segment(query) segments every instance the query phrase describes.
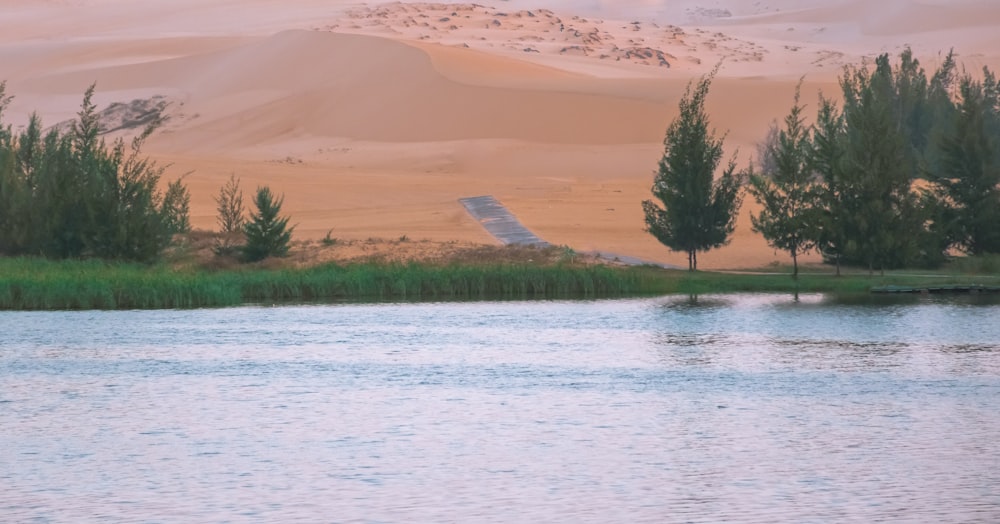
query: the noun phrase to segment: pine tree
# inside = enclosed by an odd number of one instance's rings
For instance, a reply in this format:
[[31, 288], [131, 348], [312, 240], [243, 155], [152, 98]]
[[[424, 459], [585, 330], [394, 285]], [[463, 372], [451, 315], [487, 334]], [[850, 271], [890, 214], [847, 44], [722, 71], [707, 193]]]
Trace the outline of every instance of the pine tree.
[[1000, 165], [1000, 114], [993, 75], [985, 69], [985, 81], [979, 82], [966, 75], [961, 79], [959, 88], [960, 94], [958, 109], [950, 130], [941, 140], [940, 151], [941, 158], [940, 171], [931, 175], [945, 208], [944, 212], [953, 243], [970, 254], [1000, 253]]
[[167, 230], [172, 234], [185, 233], [189, 233], [191, 230], [189, 215], [190, 205], [190, 194], [187, 188], [183, 183], [184, 176], [169, 183], [167, 189], [164, 194], [161, 206], [161, 211], [165, 218]]
[[917, 201], [910, 189], [911, 175], [907, 158], [905, 140], [895, 107], [896, 96], [893, 84], [893, 75], [888, 55], [884, 54], [877, 58], [875, 70], [857, 69], [847, 71], [841, 81], [845, 101], [843, 114], [845, 123], [842, 189], [846, 194], [841, 203], [847, 207], [848, 256], [872, 270], [901, 266], [913, 258], [918, 248], [918, 236], [923, 225], [915, 222]]
[[816, 188], [816, 222], [814, 222], [816, 246], [827, 261], [833, 260], [836, 268], [836, 274], [840, 276], [840, 265], [847, 252], [848, 236], [847, 226], [850, 220], [848, 202], [848, 196], [843, 187], [843, 163], [845, 127], [843, 117], [833, 101], [821, 96], [816, 123], [814, 127], [810, 163], [819, 177]]
[[690, 83], [680, 103], [680, 114], [668, 127], [664, 141], [665, 149], [651, 191], [663, 207], [649, 199], [642, 202], [648, 232], [672, 250], [687, 252], [690, 271], [697, 270], [697, 253], [725, 245], [734, 229], [738, 210], [741, 203], [742, 177], [735, 170], [735, 161], [731, 160], [717, 181], [713, 178], [722, 156], [722, 140], [709, 130], [704, 104], [715, 71], [709, 75], [704, 77], [692, 88]]
[[275, 199], [268, 186], [258, 188], [254, 202], [258, 211], [251, 213], [250, 219], [244, 226], [244, 232], [246, 239], [246, 244], [243, 248], [244, 259], [249, 262], [259, 261], [269, 257], [279, 257], [287, 254], [293, 228], [287, 227], [288, 217], [278, 217], [284, 197]]
[[10, 126], [3, 123], [3, 113], [13, 97], [5, 95], [6, 83], [0, 81], [0, 254], [14, 254], [19, 250], [18, 233], [23, 212], [20, 205], [23, 199], [21, 181], [17, 171], [17, 153], [16, 142]]
[[809, 164], [811, 149], [810, 129], [805, 125], [800, 102], [801, 81], [796, 90], [794, 105], [784, 121], [785, 126], [765, 146], [765, 154], [769, 161], [762, 165], [762, 173], [750, 176], [749, 192], [761, 203], [762, 209], [759, 214], [751, 216], [754, 231], [761, 233], [772, 247], [789, 252], [793, 263], [793, 278], [798, 279], [798, 256], [812, 249], [815, 245], [815, 210], [813, 206], [812, 173]]

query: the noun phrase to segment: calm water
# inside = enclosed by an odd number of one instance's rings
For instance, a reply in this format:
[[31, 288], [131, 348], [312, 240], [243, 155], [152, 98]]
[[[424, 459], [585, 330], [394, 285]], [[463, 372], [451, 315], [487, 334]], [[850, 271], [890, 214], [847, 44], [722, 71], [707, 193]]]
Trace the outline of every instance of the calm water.
[[1000, 305], [964, 300], [917, 299], [901, 303], [846, 303], [817, 296], [721, 296], [624, 301], [300, 306], [189, 311], [0, 313], [0, 522], [150, 521], [154, 522], [277, 521], [342, 522], [869, 522], [873, 521], [1000, 522]]

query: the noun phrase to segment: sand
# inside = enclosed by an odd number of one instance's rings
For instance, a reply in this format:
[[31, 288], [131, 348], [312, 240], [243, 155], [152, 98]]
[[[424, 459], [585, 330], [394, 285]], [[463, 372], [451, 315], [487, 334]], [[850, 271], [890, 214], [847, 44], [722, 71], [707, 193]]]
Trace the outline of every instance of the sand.
[[[265, 183], [283, 195], [299, 239], [318, 239], [329, 233], [340, 239], [394, 238], [481, 243], [496, 242], [461, 208], [458, 198], [490, 194], [498, 198], [542, 239], [580, 251], [602, 250], [670, 264], [684, 264], [685, 255], [668, 251], [644, 231], [640, 202], [647, 198], [665, 130], [688, 83], [723, 62], [707, 103], [714, 127], [726, 136], [726, 150], [745, 166], [772, 120], [781, 118], [790, 106], [795, 85], [803, 77], [803, 99], [813, 111], [818, 92], [836, 96], [840, 68], [909, 45], [928, 68], [936, 67], [942, 53], [954, 47], [967, 69], [1000, 68], [1000, 5], [988, 0], [888, 0], [880, 2], [824, 0], [580, 1], [536, 0], [484, 1], [482, 5], [451, 3], [242, 0], [71, 0], [56, 1], [0, 0], [0, 74], [15, 98], [4, 119], [17, 128], [36, 110], [50, 126], [72, 117], [87, 86], [96, 82], [98, 106], [163, 107], [168, 120], [144, 151], [168, 168], [167, 179], [184, 176], [192, 193], [192, 222], [196, 228], [215, 228], [213, 196], [233, 172], [248, 192]], [[730, 245], [699, 256], [703, 268], [748, 268], [789, 261], [750, 230], [749, 214], [756, 206], [748, 200]], [[128, 121], [119, 107], [116, 122]]]

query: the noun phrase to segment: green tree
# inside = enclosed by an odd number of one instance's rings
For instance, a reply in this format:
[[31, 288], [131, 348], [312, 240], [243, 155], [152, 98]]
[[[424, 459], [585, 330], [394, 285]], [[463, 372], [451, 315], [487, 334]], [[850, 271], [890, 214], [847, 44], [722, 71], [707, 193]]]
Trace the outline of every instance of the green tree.
[[836, 262], [838, 275], [841, 261], [867, 266], [870, 270], [907, 265], [936, 265], [941, 263], [946, 246], [940, 204], [928, 195], [921, 195], [912, 189], [913, 179], [941, 162], [933, 146], [953, 111], [949, 95], [955, 68], [954, 55], [950, 52], [930, 80], [908, 50], [903, 50], [898, 68], [893, 68], [886, 53], [876, 59], [874, 68], [847, 68], [840, 82], [844, 100], [842, 112], [829, 100], [822, 99], [813, 136], [813, 167], [818, 177], [817, 246], [826, 260]]
[[925, 142], [917, 147], [923, 151], [923, 161], [920, 176], [924, 176], [924, 173], [941, 171], [941, 148], [937, 147], [943, 139], [944, 135], [950, 132], [956, 113], [956, 108], [952, 96], [957, 80], [957, 67], [953, 50], [945, 56], [940, 67], [929, 79], [927, 95], [927, 109], [930, 121]]
[[[92, 100], [94, 89], [93, 84], [86, 92], [72, 131], [64, 134], [55, 129], [42, 136], [42, 126], [38, 116], [33, 114], [26, 129], [16, 138], [0, 123], [0, 213], [0, 251], [7, 253], [30, 253], [59, 258], [92, 257], [150, 262], [158, 258], [169, 242], [174, 228], [187, 223], [186, 189], [178, 182], [170, 186], [166, 197], [157, 188], [163, 169], [141, 154], [141, 144], [156, 129], [151, 126], [133, 140], [129, 149], [120, 138], [109, 148], [100, 137], [100, 117]], [[9, 100], [0, 88], [0, 110]]]
[[798, 273], [797, 257], [815, 247], [815, 210], [813, 203], [815, 199], [810, 166], [811, 144], [811, 131], [805, 124], [800, 103], [801, 81], [796, 90], [794, 104], [784, 121], [784, 129], [780, 129], [774, 137], [765, 144], [764, 151], [767, 162], [761, 164], [761, 174], [751, 174], [748, 190], [762, 206], [760, 213], [751, 217], [754, 231], [762, 234], [771, 247], [789, 252], [793, 263], [793, 278], [797, 279]]
[[813, 131], [810, 163], [818, 176], [816, 191], [814, 233], [817, 247], [827, 261], [832, 261], [836, 268], [836, 274], [840, 276], [840, 265], [847, 252], [848, 234], [847, 225], [850, 220], [847, 202], [848, 194], [844, 191], [843, 176], [844, 135], [846, 131], [843, 116], [833, 101], [821, 96], [816, 122]]
[[161, 208], [166, 221], [167, 229], [172, 234], [185, 233], [189, 233], [191, 229], [189, 214], [190, 212], [190, 194], [187, 188], [183, 183], [183, 176], [169, 183], [167, 189], [164, 194]]
[[244, 226], [244, 232], [246, 239], [246, 244], [243, 248], [243, 256], [246, 261], [251, 262], [262, 260], [268, 257], [279, 257], [287, 254], [293, 228], [287, 227], [288, 217], [279, 217], [280, 209], [283, 202], [283, 197], [275, 199], [267, 185], [258, 188], [254, 202], [257, 210], [250, 215], [250, 219]]
[[186, 221], [186, 217], [172, 216], [181, 209], [168, 209], [163, 207], [164, 195], [158, 188], [164, 169], [140, 153], [142, 145], [155, 129], [155, 122], [133, 139], [128, 149], [123, 139], [117, 139], [109, 150], [102, 139], [97, 139], [95, 133], [99, 135], [99, 119], [90, 100], [94, 86], [85, 95], [82, 110], [74, 128], [73, 141], [82, 183], [82, 203], [86, 218], [80, 231], [83, 247], [82, 255], [108, 259], [116, 259], [149, 262], [155, 261], [170, 243], [174, 226]]
[[843, 136], [843, 162], [841, 176], [841, 188], [845, 193], [840, 203], [847, 208], [847, 254], [854, 261], [868, 267], [870, 271], [904, 265], [916, 255], [923, 224], [916, 222], [917, 197], [911, 190], [912, 179], [905, 140], [898, 118], [892, 68], [886, 53], [876, 59], [876, 68], [870, 72], [867, 68], [847, 70], [841, 81], [844, 98], [843, 114], [846, 130]]
[[688, 253], [689, 271], [697, 270], [697, 253], [725, 245], [734, 229], [742, 194], [742, 174], [736, 172], [733, 159], [716, 181], [713, 177], [722, 157], [722, 139], [709, 129], [709, 121], [704, 109], [704, 103], [715, 72], [701, 79], [694, 88], [689, 84], [679, 106], [680, 114], [668, 127], [664, 142], [665, 148], [651, 191], [663, 206], [649, 199], [642, 202], [648, 232], [672, 250]]
[[1000, 253], [1000, 109], [995, 88], [996, 80], [988, 69], [984, 71], [984, 82], [979, 82], [966, 75], [960, 81], [958, 110], [948, 133], [942, 137], [940, 145], [940, 170], [930, 175], [944, 209], [943, 215], [953, 243], [970, 254]]
[[20, 226], [20, 218], [23, 210], [19, 208], [24, 197], [20, 178], [17, 172], [17, 151], [15, 139], [10, 126], [3, 123], [3, 114], [13, 97], [6, 95], [6, 82], [0, 82], [0, 253], [12, 254], [17, 252], [19, 245], [17, 237]]

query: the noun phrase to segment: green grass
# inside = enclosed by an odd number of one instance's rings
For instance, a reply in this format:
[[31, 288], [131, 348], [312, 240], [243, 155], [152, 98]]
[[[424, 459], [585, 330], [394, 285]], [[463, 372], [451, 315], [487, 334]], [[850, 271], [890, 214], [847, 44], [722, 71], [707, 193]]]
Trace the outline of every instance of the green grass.
[[893, 285], [996, 284], [996, 276], [935, 273], [929, 276], [901, 273], [870, 276], [866, 273], [836, 277], [829, 273], [803, 273], [797, 282], [785, 274], [694, 272], [665, 270], [648, 267], [625, 268], [560, 264], [547, 266], [515, 263], [488, 265], [367, 264], [346, 266], [328, 265], [305, 269], [270, 269], [248, 268], [214, 271], [199, 269], [175, 270], [168, 267], [108, 263], [97, 261], [52, 261], [35, 258], [0, 258], [0, 309], [11, 310], [192, 308], [289, 301], [365, 300], [470, 300], [561, 298], [597, 298], [675, 294], [703, 294], [742, 292], [821, 293], [866, 294], [874, 286]]
[[306, 269], [282, 269], [278, 270], [243, 268], [229, 271], [188, 270], [178, 271], [161, 266], [151, 267], [127, 264], [111, 264], [95, 261], [53, 261], [31, 258], [0, 259], [0, 309], [138, 309], [216, 307], [259, 302], [358, 299], [382, 300], [391, 299], [424, 300], [553, 298], [587, 298], [629, 296], [643, 294], [647, 278], [643, 271], [604, 267], [507, 265], [477, 266], [385, 265], [322, 266]]
[[949, 270], [955, 272], [964, 274], [981, 275], [991, 275], [995, 276], [1000, 275], [1000, 254], [992, 254], [973, 257], [958, 257], [949, 264]]

